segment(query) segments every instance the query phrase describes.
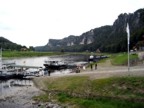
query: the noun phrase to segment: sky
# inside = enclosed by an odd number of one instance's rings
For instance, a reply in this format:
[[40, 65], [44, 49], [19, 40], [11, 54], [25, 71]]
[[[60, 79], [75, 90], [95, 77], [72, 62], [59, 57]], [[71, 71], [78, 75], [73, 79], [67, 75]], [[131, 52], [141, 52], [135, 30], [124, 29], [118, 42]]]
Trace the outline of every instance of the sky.
[[42, 46], [47, 44], [49, 39], [62, 39], [71, 35], [79, 36], [79, 35], [92, 29], [106, 25], [112, 25], [113, 23], [117, 18], [119, 14], [124, 13], [132, 13], [141, 8], [144, 8], [144, 0], [0, 0], [0, 36], [4, 37], [9, 40], [15, 43], [25, 46], [29, 47], [30, 46]]

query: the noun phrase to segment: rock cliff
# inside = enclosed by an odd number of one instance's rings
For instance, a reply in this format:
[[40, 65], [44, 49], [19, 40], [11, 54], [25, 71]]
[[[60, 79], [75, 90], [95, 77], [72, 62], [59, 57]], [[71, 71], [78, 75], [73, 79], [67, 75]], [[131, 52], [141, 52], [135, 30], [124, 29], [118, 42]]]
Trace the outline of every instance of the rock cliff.
[[132, 13], [128, 13], [130, 14], [124, 13], [119, 15], [118, 18], [114, 21], [113, 25], [108, 25], [97, 28], [91, 29], [91, 30], [84, 33], [79, 36], [74, 36], [72, 35], [62, 39], [57, 40], [55, 39], [49, 39], [49, 41], [47, 45], [39, 47], [34, 48], [39, 51], [59, 51], [63, 49], [65, 51], [85, 51], [87, 50], [92, 51], [96, 51], [98, 48], [100, 51], [107, 52], [117, 52], [126, 51], [127, 49], [127, 40], [126, 27], [127, 23], [129, 23], [131, 38], [131, 44], [130, 48], [132, 48], [137, 45], [139, 41], [144, 41], [143, 39], [144, 33], [144, 9], [140, 9]]

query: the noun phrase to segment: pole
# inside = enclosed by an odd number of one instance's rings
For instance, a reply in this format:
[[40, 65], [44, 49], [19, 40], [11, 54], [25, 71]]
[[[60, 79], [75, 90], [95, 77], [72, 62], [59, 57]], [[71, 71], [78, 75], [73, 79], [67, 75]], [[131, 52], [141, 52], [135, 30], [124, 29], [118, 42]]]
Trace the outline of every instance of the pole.
[[130, 69], [130, 65], [129, 54], [129, 42], [128, 45], [128, 73]]
[[0, 50], [0, 69], [2, 69], [2, 47]]
[[130, 65], [129, 54], [129, 46], [130, 42], [129, 44], [130, 36], [129, 24], [127, 22], [126, 32], [127, 30], [127, 37], [128, 49], [127, 47], [128, 51], [128, 73], [130, 69]]

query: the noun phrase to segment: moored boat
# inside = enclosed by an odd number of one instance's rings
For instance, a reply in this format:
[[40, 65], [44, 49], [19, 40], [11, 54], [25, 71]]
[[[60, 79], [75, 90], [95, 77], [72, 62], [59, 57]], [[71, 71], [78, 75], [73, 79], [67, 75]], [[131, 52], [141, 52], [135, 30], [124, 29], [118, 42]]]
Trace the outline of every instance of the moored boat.
[[51, 70], [58, 70], [65, 69], [69, 66], [64, 62], [60, 61], [44, 61], [46, 62], [42, 65], [44, 65], [46, 69]]
[[1, 69], [0, 74], [0, 80], [7, 80], [13, 78], [14, 74], [13, 73], [9, 73], [5, 71], [2, 71]]

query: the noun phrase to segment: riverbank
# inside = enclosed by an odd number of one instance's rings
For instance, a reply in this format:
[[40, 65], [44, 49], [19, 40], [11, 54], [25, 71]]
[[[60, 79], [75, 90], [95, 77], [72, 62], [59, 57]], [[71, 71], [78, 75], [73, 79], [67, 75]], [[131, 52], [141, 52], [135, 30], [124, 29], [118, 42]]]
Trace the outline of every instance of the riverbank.
[[[115, 108], [118, 104], [123, 106], [124, 107], [125, 107], [130, 104], [137, 107], [132, 107], [135, 108], [140, 107], [144, 105], [140, 102], [144, 100], [143, 96], [144, 94], [144, 84], [144, 80], [143, 82], [144, 76], [144, 70], [143, 66], [139, 66], [133, 67], [130, 68], [130, 72], [127, 71], [127, 67], [120, 67], [114, 66], [113, 69], [111, 65], [108, 70], [108, 67], [102, 68], [100, 64], [99, 64], [97, 70], [93, 70], [87, 69], [85, 71], [81, 71], [81, 73], [76, 73], [64, 74], [54, 75], [48, 76], [38, 77], [34, 79], [34, 85], [30, 86], [24, 86], [16, 87], [14, 92], [13, 90], [13, 86], [10, 90], [9, 94], [4, 94], [4, 98], [1, 94], [0, 103], [0, 107], [5, 108], [43, 108], [47, 107], [64, 108], [96, 108], [94, 107], [101, 108], [108, 108], [107, 105], [115, 106], [110, 108]], [[101, 103], [99, 107], [95, 104], [100, 103]], [[111, 103], [115, 103], [114, 105]], [[122, 107], [118, 107], [116, 108], [120, 108]], [[121, 101], [124, 100], [125, 102]], [[115, 82], [117, 83], [112, 83]], [[126, 103], [128, 102], [129, 104]]]
[[[69, 74], [46, 77], [43, 77], [34, 79], [34, 81], [37, 87], [42, 90], [46, 93], [42, 95], [34, 98], [37, 101], [48, 101], [60, 103], [65, 105], [66, 108], [108, 108], [108, 106], [111, 106], [111, 108], [131, 108], [144, 107], [143, 100], [144, 102], [144, 70], [143, 66], [138, 66], [132, 67], [130, 68], [130, 72], [128, 72], [127, 67], [123, 66], [117, 67], [113, 66], [109, 68], [108, 67], [102, 68], [99, 65], [97, 70], [93, 70], [91, 71], [90, 69], [83, 71], [80, 73], [73, 73]], [[51, 94], [50, 96], [49, 98], [49, 94]]]
[[[0, 93], [1, 91], [0, 98], [0, 108], [38, 108], [38, 104], [33, 101], [32, 97], [35, 96], [37, 96], [41, 94], [42, 93], [39, 89], [35, 87], [31, 81], [17, 81], [18, 83], [18, 85], [13, 86], [10, 84], [14, 81], [13, 80], [9, 80], [9, 81], [2, 82], [0, 83], [1, 85], [1, 89]], [[3, 89], [2, 87], [3, 85]]]

